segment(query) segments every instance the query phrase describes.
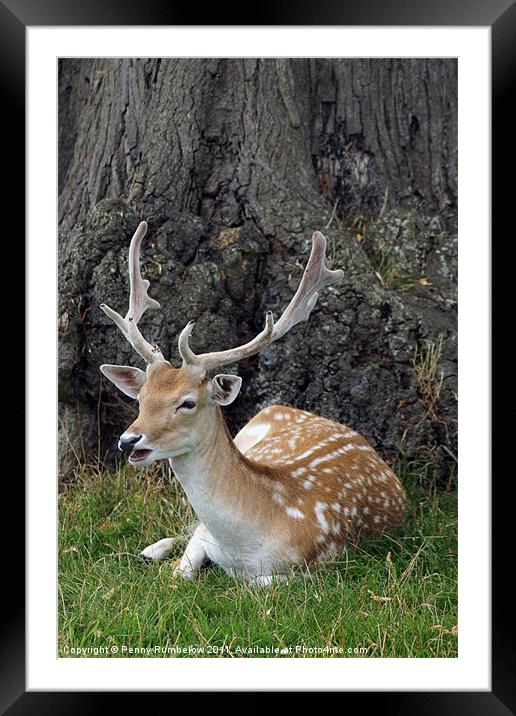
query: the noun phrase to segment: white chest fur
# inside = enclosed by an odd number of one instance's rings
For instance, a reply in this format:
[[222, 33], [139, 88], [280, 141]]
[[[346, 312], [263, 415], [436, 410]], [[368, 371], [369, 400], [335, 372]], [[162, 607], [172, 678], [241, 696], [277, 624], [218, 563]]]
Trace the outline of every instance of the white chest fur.
[[205, 470], [188, 460], [174, 458], [169, 461], [204, 529], [202, 533], [203, 547], [208, 558], [219, 566], [227, 573], [234, 576], [254, 577], [260, 575], [269, 575], [274, 572], [281, 571], [284, 562], [280, 545], [272, 536], [265, 534], [247, 520], [239, 516], [214, 496], [210, 487], [212, 480]]

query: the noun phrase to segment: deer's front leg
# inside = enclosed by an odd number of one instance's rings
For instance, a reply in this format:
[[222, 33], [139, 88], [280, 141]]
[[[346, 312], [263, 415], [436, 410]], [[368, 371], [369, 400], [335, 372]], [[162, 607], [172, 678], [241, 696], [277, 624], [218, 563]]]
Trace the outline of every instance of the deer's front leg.
[[164, 538], [150, 545], [140, 552], [140, 556], [151, 560], [156, 561], [165, 559], [171, 555], [176, 542], [176, 538]]
[[209, 538], [209, 534], [204, 525], [200, 524], [196, 529], [192, 537], [189, 542], [178, 566], [174, 569], [173, 576], [188, 579], [194, 579], [200, 568], [208, 558], [205, 548], [206, 542]]

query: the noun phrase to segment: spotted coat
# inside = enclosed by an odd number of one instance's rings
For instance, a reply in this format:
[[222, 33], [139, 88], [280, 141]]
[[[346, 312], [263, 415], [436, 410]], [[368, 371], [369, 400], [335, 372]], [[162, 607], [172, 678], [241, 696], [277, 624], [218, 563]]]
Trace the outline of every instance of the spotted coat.
[[285, 537], [298, 562], [319, 562], [340, 554], [349, 540], [357, 541], [364, 532], [379, 531], [397, 526], [402, 522], [405, 503], [405, 493], [395, 474], [362, 436], [346, 426], [301, 410], [279, 405], [266, 408], [258, 413], [237, 435], [234, 442], [247, 461], [254, 477], [269, 494], [272, 503], [283, 512], [287, 527]]

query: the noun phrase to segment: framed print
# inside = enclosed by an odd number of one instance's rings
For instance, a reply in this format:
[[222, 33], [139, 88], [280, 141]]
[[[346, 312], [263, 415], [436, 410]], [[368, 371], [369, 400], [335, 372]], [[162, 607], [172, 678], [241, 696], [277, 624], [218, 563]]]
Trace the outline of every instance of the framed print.
[[[491, 594], [491, 523], [498, 562], [502, 562], [504, 520], [491, 521], [490, 416], [490, 93], [494, 138], [511, 136], [504, 107], [514, 70], [514, 7], [439, 6], [328, 8], [263, 11], [255, 25], [224, 24], [208, 13], [202, 26], [153, 2], [144, 8], [56, 3], [50, 8], [15, 1], [0, 4], [5, 55], [2, 77], [10, 143], [19, 153], [9, 172], [15, 234], [20, 235], [22, 170], [21, 146], [26, 148], [27, 384], [25, 610], [22, 566], [8, 594], [2, 653], [3, 710], [16, 713], [94, 706], [99, 691], [346, 691], [388, 700], [397, 711], [506, 713], [515, 707], [510, 655], [498, 593]], [[510, 204], [505, 183], [492, 200], [500, 217]], [[10, 505], [23, 504], [21, 483], [9, 479]]]

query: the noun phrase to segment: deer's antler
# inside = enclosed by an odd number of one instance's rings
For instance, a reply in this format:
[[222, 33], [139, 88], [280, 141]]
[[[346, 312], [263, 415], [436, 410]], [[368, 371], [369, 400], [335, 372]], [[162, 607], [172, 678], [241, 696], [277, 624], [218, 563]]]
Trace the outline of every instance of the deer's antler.
[[130, 344], [147, 363], [165, 360], [158, 346], [153, 346], [145, 340], [138, 328], [138, 324], [145, 311], [149, 308], [157, 309], [161, 306], [157, 301], [148, 296], [149, 281], [141, 278], [139, 262], [140, 247], [147, 230], [147, 222], [141, 222], [137, 228], [131, 240], [129, 251], [129, 267], [130, 291], [129, 308], [125, 318], [105, 304], [101, 304], [100, 308], [111, 318], [120, 329]]
[[251, 341], [241, 346], [229, 350], [217, 352], [195, 355], [189, 347], [189, 339], [194, 325], [191, 321], [183, 330], [179, 336], [178, 347], [184, 363], [190, 366], [197, 366], [205, 368], [230, 364], [254, 355], [289, 331], [292, 327], [302, 321], [307, 320], [317, 301], [319, 290], [343, 278], [344, 274], [342, 270], [331, 270], [326, 267], [325, 262], [326, 238], [318, 231], [313, 234], [312, 241], [312, 251], [299, 286], [294, 296], [276, 324], [269, 310], [266, 315], [266, 324], [264, 330]]

